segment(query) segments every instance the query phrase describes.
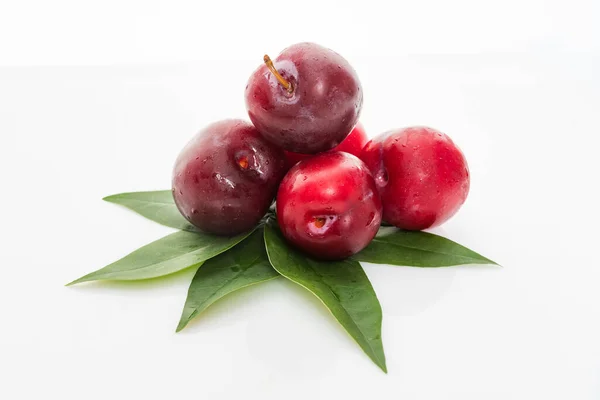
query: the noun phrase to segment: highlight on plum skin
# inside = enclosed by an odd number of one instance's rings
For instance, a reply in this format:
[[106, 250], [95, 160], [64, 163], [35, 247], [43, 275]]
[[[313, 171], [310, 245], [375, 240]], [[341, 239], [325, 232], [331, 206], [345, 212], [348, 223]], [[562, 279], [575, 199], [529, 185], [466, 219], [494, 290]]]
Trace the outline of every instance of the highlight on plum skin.
[[466, 200], [470, 187], [470, 176], [467, 162], [463, 153], [447, 135], [433, 128], [417, 126], [389, 131], [368, 142], [360, 156], [372, 173], [380, 193], [383, 206], [383, 220], [399, 228], [410, 230], [421, 230], [437, 226], [445, 222], [455, 214]]
[[249, 118], [265, 138], [285, 150], [299, 153], [314, 154], [332, 149], [343, 141], [357, 123], [361, 112], [363, 100], [363, 92], [358, 76], [348, 61], [334, 51], [314, 43], [299, 43], [286, 48], [273, 61], [269, 56], [264, 56], [264, 63], [257, 68], [249, 78], [245, 93], [245, 100]]
[[[363, 125], [359, 122], [353, 129], [349, 135], [337, 146], [328, 152], [338, 151], [342, 151], [359, 157], [364, 146], [367, 143], [368, 139]], [[312, 157], [313, 155], [285, 151], [288, 168], [292, 167], [297, 163], [302, 160]]]
[[255, 227], [268, 210], [276, 194], [278, 185], [285, 173], [285, 159], [283, 151], [264, 139], [252, 125], [245, 121], [232, 119], [213, 123], [201, 131], [187, 144], [178, 157], [173, 171], [172, 186], [174, 200], [181, 214], [191, 223], [202, 231], [218, 235], [233, 235], [247, 231]]
[[290, 243], [315, 258], [327, 260], [337, 260], [346, 258], [358, 252], [368, 245], [379, 229], [382, 215], [382, 204], [375, 183], [368, 169], [361, 160], [350, 154], [342, 152], [327, 152], [299, 162], [287, 173], [280, 186], [277, 196], [277, 219], [283, 234]]

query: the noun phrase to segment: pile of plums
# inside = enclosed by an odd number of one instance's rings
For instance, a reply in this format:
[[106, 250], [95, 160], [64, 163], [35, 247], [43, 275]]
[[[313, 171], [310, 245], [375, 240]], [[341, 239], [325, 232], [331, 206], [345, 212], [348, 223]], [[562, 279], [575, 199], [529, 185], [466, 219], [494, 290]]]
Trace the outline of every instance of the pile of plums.
[[389, 131], [369, 141], [359, 121], [363, 100], [363, 91], [356, 72], [345, 59], [333, 51], [313, 43], [302, 43], [288, 47], [273, 61], [266, 55], [263, 63], [251, 76], [246, 87], [245, 96], [250, 123], [235, 119], [213, 123], [197, 134], [184, 148], [175, 163], [172, 186], [175, 203], [183, 216], [202, 231], [218, 235], [233, 235], [250, 230], [259, 223], [275, 200], [277, 220], [283, 235], [296, 247], [319, 259], [342, 259], [361, 251], [374, 238], [382, 221], [406, 230], [421, 230], [441, 224], [455, 214], [466, 199], [469, 189], [469, 171], [464, 155], [446, 134], [427, 127], [411, 127]]

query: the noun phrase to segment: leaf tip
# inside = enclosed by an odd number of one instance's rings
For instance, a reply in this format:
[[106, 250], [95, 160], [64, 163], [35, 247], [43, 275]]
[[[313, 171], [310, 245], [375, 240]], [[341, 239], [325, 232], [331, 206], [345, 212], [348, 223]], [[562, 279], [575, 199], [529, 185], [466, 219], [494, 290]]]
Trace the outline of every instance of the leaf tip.
[[81, 283], [81, 278], [74, 280], [64, 285], [65, 287], [69, 287], [75, 285], [79, 283]]
[[388, 373], [385, 357], [383, 354], [381, 358], [377, 357], [375, 358], [371, 357], [372, 361], [386, 374]]
[[497, 266], [503, 268], [501, 265], [494, 261], [490, 259], [483, 257], [484, 263], [488, 265], [492, 265]]
[[175, 331], [175, 333], [179, 333], [180, 332], [186, 327], [187, 323], [188, 322], [180, 321]]
[[92, 274], [88, 274], [70, 282], [65, 285], [67, 287], [82, 283], [96, 280], [98, 279], [93, 276], [93, 272]]
[[103, 201], [110, 202], [114, 202], [114, 198], [115, 199], [117, 195], [108, 195], [110, 196], [106, 196], [102, 198]]

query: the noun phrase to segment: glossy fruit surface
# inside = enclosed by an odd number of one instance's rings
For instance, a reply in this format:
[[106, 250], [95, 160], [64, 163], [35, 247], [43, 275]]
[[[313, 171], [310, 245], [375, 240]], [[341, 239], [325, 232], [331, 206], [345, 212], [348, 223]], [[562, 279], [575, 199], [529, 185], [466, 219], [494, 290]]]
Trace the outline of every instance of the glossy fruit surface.
[[[334, 51], [313, 43], [300, 43], [287, 48], [273, 61], [273, 69], [269, 68], [267, 60], [250, 76], [245, 94], [247, 110], [250, 118], [259, 131], [270, 141], [286, 150], [300, 153], [313, 154], [331, 149], [341, 143], [357, 123], [362, 106], [363, 96], [361, 85], [356, 72], [346, 60]], [[290, 85], [287, 90], [282, 82], [286, 82]]]
[[[363, 125], [359, 122], [345, 139], [337, 146], [328, 152], [339, 151], [346, 152], [359, 157], [364, 146], [368, 140]], [[288, 167], [290, 168], [300, 161], [312, 157], [312, 155], [285, 151]]]
[[290, 170], [281, 183], [277, 196], [277, 214], [278, 222], [284, 236], [297, 247], [316, 258], [332, 260], [346, 258], [358, 252], [368, 245], [377, 232], [381, 222], [382, 206], [374, 180], [364, 163], [355, 156], [342, 152], [323, 153], [298, 163]]
[[194, 225], [204, 231], [220, 235], [232, 235], [250, 230], [257, 224], [267, 211], [277, 191], [277, 187], [285, 172], [285, 160], [283, 151], [264, 139], [252, 125], [242, 120], [224, 120], [212, 124], [201, 131], [187, 144], [178, 157], [174, 168], [172, 184], [174, 200], [182, 215]]
[[432, 128], [424, 127], [411, 127], [387, 132], [367, 143], [360, 157], [366, 163], [373, 175], [380, 192], [383, 205], [383, 220], [402, 229], [413, 230], [421, 230], [439, 225], [454, 215], [464, 202], [469, 192], [470, 182], [468, 165], [462, 152], [447, 135]]

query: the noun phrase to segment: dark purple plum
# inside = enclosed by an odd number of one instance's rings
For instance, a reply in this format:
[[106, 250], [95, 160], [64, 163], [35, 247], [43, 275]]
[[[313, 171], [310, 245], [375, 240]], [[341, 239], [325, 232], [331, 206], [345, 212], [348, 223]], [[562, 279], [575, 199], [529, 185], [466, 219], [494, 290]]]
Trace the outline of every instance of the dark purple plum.
[[185, 147], [177, 158], [174, 169], [172, 183], [174, 200], [179, 210], [188, 221], [205, 232], [220, 235], [233, 235], [250, 230], [257, 224], [267, 211], [275, 197], [278, 186], [285, 173], [286, 160], [283, 151], [264, 139], [254, 126], [244, 121], [231, 119], [213, 123], [198, 133]]
[[288, 151], [299, 153], [312, 154], [329, 150], [341, 143], [352, 130], [358, 121], [363, 101], [363, 92], [357, 74], [348, 62], [334, 51], [313, 43], [301, 43], [287, 47], [273, 62], [268, 56], [264, 57], [264, 63], [250, 77], [245, 93], [246, 105], [250, 119], [265, 138]]

